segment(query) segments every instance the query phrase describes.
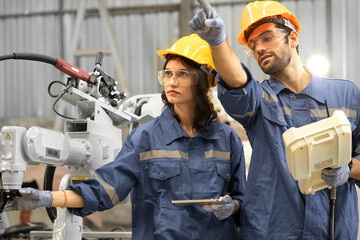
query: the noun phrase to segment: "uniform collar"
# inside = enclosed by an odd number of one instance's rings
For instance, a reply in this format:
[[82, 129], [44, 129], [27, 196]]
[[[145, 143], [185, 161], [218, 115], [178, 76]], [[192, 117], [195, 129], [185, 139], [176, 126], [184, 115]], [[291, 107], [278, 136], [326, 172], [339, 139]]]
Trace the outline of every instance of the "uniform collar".
[[[167, 106], [162, 113], [160, 117], [160, 124], [164, 134], [165, 144], [169, 144], [175, 140], [184, 137], [189, 138], [189, 136], [173, 116], [169, 107]], [[218, 122], [214, 121], [212, 121], [207, 132], [199, 132], [199, 130], [195, 136], [195, 138], [196, 138], [200, 137], [208, 139], [220, 139], [221, 137], [219, 133], [220, 131]]]
[[[326, 98], [325, 87], [323, 80], [318, 76], [312, 73], [312, 77], [309, 83], [300, 93], [305, 94], [318, 101], [323, 103]], [[277, 95], [282, 91], [286, 89], [290, 90], [286, 87], [280, 82], [270, 77], [269, 79], [269, 83], [272, 88]]]
[[326, 98], [326, 86], [324, 80], [320, 77], [312, 73], [312, 77], [309, 83], [309, 84], [300, 92], [308, 95], [319, 102], [325, 103], [324, 102]]

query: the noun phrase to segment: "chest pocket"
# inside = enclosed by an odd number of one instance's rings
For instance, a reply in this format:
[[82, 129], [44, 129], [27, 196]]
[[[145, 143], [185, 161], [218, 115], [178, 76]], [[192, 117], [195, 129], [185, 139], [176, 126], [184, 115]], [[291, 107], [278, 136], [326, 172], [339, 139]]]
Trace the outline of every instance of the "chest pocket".
[[146, 184], [148, 187], [147, 191], [151, 189], [152, 194], [166, 194], [177, 195], [181, 193], [181, 163], [172, 161], [171, 162], [165, 161], [151, 161], [144, 163], [144, 171], [148, 178], [148, 183]]
[[226, 160], [222, 161], [218, 161], [216, 162], [216, 166], [217, 174], [223, 178], [225, 182], [229, 182], [231, 178], [230, 169], [230, 162], [229, 160]]
[[230, 160], [220, 160], [216, 159], [216, 160], [212, 159], [208, 159], [208, 161], [212, 163], [210, 164], [209, 165], [209, 169], [212, 173], [210, 177], [210, 189], [212, 193], [215, 193], [223, 195], [227, 192], [229, 181], [230, 183], [231, 177], [231, 173]]
[[161, 180], [166, 180], [178, 175], [180, 175], [180, 163], [168, 162], [157, 162], [159, 163], [155, 163], [149, 164], [149, 177], [154, 179]]
[[284, 115], [281, 110], [279, 104], [276, 102], [269, 102], [264, 99], [264, 98], [261, 100], [262, 106], [262, 113], [264, 117], [265, 118], [273, 124], [275, 124], [281, 126], [287, 126], [287, 124], [285, 120]]
[[[266, 141], [266, 143], [271, 144], [271, 148], [265, 148], [261, 151], [269, 151], [274, 152], [270, 154], [275, 154], [276, 158], [286, 162], [285, 156], [282, 150], [284, 147], [283, 142], [282, 135], [289, 127], [277, 101], [272, 102], [268, 101], [264, 98], [262, 98], [261, 103], [261, 113], [263, 116], [263, 132], [258, 134], [264, 139], [261, 141]], [[261, 115], [260, 118], [261, 120]]]

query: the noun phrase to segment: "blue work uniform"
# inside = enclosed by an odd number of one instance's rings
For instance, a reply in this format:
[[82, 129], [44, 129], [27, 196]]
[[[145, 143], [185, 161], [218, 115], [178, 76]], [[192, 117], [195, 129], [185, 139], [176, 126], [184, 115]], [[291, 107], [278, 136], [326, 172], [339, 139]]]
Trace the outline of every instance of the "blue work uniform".
[[216, 121], [211, 121], [207, 132], [197, 132], [195, 137], [189, 137], [173, 116], [170, 110], [167, 106], [160, 116], [140, 126], [129, 134], [120, 152], [114, 161], [107, 164], [96, 170], [94, 177], [79, 184], [69, 186], [68, 189], [77, 191], [85, 198], [84, 208], [75, 208], [69, 209], [72, 213], [84, 217], [96, 211], [101, 211], [111, 208], [126, 198], [131, 192], [132, 210], [132, 239], [144, 239], [148, 240], [157, 239], [200, 239], [209, 240], [238, 239], [238, 230], [235, 221], [232, 217], [219, 221], [214, 214], [203, 209], [202, 205], [190, 206], [183, 206], [172, 204], [171, 200], [210, 199], [216, 199], [228, 193], [234, 199], [242, 203], [245, 189], [245, 163], [242, 144], [240, 139], [236, 132], [226, 124]]
[[[262, 240], [269, 239], [280, 240], [300, 239], [304, 240], [329, 239], [329, 218], [330, 212], [329, 189], [324, 189], [312, 194], [305, 195], [300, 192], [297, 183], [291, 175], [287, 167], [286, 158], [282, 134], [291, 127], [298, 127], [318, 121], [327, 117], [325, 101], [326, 99], [330, 114], [339, 109], [344, 111], [350, 121], [352, 130], [352, 156], [359, 159], [359, 115], [360, 97], [359, 88], [349, 81], [323, 78], [313, 75], [308, 85], [299, 93], [295, 93], [276, 80], [271, 78], [260, 83], [255, 80], [248, 69], [242, 65], [247, 75], [248, 83], [243, 89], [228, 89], [222, 79], [218, 75], [218, 96], [227, 112], [244, 126], [253, 149], [247, 183], [242, 215], [244, 222], [240, 229], [244, 239], [255, 240]], [[356, 240], [359, 224], [358, 215], [358, 203], [355, 183], [359, 185], [358, 181], [350, 179], [345, 183], [337, 188], [337, 194], [335, 214], [335, 240]]]

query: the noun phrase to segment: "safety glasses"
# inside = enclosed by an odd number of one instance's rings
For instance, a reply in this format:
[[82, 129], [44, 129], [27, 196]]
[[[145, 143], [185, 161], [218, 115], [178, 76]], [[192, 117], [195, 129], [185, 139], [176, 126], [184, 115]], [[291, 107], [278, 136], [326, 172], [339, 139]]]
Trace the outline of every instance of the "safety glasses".
[[186, 70], [177, 70], [165, 69], [167, 70], [162, 70], [158, 72], [158, 80], [161, 85], [168, 86], [172, 79], [178, 86], [178, 84], [185, 85], [191, 85], [193, 81], [192, 80], [192, 74], [190, 71]]
[[260, 44], [265, 48], [270, 48], [274, 47], [274, 45], [289, 34], [287, 30], [280, 28], [275, 28], [271, 30], [267, 30], [254, 37], [252, 40], [248, 41], [244, 47], [245, 52], [249, 58], [253, 57], [253, 52], [257, 50], [256, 49], [257, 45]]

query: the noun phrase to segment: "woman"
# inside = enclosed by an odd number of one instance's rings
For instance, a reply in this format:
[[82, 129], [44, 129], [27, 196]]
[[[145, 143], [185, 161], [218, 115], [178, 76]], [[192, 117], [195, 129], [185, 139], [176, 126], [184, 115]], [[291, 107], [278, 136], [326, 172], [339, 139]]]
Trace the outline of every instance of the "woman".
[[[95, 212], [109, 209], [126, 198], [131, 192], [132, 210], [132, 239], [237, 239], [238, 234], [234, 219], [230, 216], [240, 211], [245, 185], [245, 164], [242, 144], [236, 132], [228, 126], [217, 121], [217, 114], [210, 100], [210, 88], [216, 84], [209, 45], [197, 35], [193, 34], [180, 39], [168, 49], [157, 51], [158, 55], [166, 59], [164, 67], [158, 74], [159, 83], [165, 86], [161, 96], [166, 107], [160, 116], [140, 126], [129, 134], [117, 158], [112, 162], [99, 168], [91, 178], [79, 184], [69, 186], [66, 191], [43, 192], [32, 189], [20, 189], [23, 196], [14, 203], [19, 207], [28, 206], [67, 207], [72, 213], [83, 217]], [[214, 199], [220, 198], [224, 204], [214, 205], [183, 205], [173, 204], [171, 200]], [[37, 202], [25, 199], [40, 198]]]

